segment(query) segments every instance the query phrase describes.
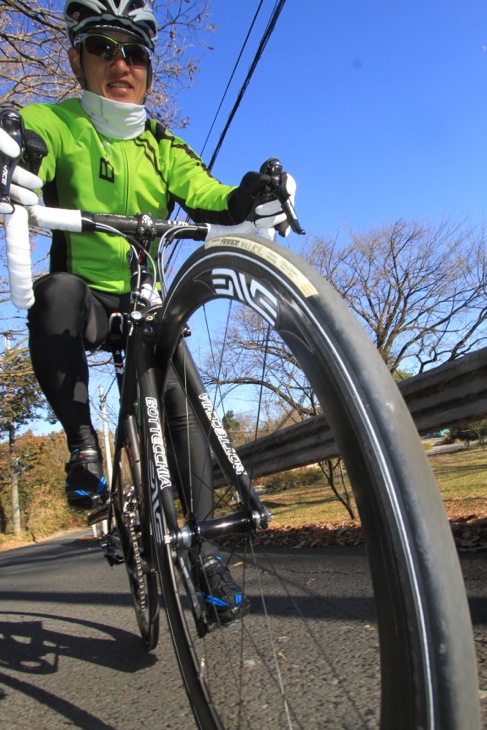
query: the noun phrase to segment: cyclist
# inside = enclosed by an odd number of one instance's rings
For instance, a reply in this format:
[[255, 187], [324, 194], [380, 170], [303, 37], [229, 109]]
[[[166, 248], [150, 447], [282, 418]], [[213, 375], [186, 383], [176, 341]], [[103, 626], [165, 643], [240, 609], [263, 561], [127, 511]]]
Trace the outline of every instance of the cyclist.
[[[246, 174], [238, 187], [224, 185], [213, 177], [193, 150], [181, 139], [146, 114], [145, 101], [152, 79], [151, 57], [157, 34], [156, 19], [150, 6], [142, 0], [67, 0], [64, 11], [71, 46], [68, 52], [71, 67], [82, 89], [81, 98], [72, 98], [56, 104], [30, 104], [21, 111], [26, 128], [41, 136], [48, 150], [36, 177], [27, 175], [17, 166], [11, 193], [13, 200], [25, 204], [32, 203], [32, 189], [43, 185], [45, 203], [50, 206], [133, 215], [141, 211], [166, 219], [177, 203], [197, 222], [230, 225], [250, 219], [257, 233], [285, 222], [281, 204], [275, 199], [257, 204], [270, 178], [254, 171]], [[65, 431], [70, 455], [66, 468], [66, 492], [69, 505], [88, 509], [107, 499], [107, 489], [97, 437], [89, 412], [87, 351], [99, 349], [107, 337], [109, 318], [113, 312], [128, 312], [129, 275], [126, 258], [128, 246], [123, 238], [100, 233], [86, 235], [56, 232], [50, 250], [50, 273], [35, 281], [35, 302], [28, 315], [32, 364], [42, 390]], [[212, 513], [213, 491], [203, 485], [211, 483], [210, 464], [200, 431], [194, 422], [190, 435], [192, 450], [199, 449], [197, 461], [203, 471], [190, 476], [191, 464], [178, 461], [183, 486], [192, 483], [198, 497], [195, 510], [199, 518]], [[212, 546], [204, 546], [205, 568], [213, 595], [222, 600], [222, 618], [235, 616], [237, 603], [243, 608], [242, 596]], [[174, 452], [187, 455], [187, 430], [178, 415], [185, 413], [181, 389], [171, 382], [165, 402]]]

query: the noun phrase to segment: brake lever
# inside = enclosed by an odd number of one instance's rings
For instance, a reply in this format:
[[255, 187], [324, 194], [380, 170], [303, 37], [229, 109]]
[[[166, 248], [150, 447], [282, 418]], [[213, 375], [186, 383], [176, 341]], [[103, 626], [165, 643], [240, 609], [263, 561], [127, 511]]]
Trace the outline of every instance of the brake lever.
[[[264, 174], [269, 175], [270, 179], [269, 188], [273, 192], [280, 202], [286, 215], [288, 223], [293, 231], [298, 234], [304, 235], [305, 231], [301, 226], [297, 217], [294, 207], [286, 190], [282, 185], [281, 181], [283, 169], [280, 161], [276, 158], [270, 158], [260, 167], [260, 172]], [[280, 236], [285, 234], [279, 230], [281, 226], [277, 226]]]
[[12, 176], [16, 165], [22, 154], [24, 147], [24, 127], [23, 120], [17, 110], [12, 107], [6, 107], [0, 111], [0, 127], [16, 141], [20, 149], [20, 155], [16, 158], [12, 158], [0, 153], [0, 204], [5, 208], [10, 205], [13, 213], [14, 207], [10, 199], [10, 188]]
[[42, 160], [48, 153], [48, 149], [43, 139], [35, 132], [29, 129], [25, 129], [24, 133], [25, 147], [22, 159], [22, 163], [28, 171], [36, 175], [38, 174]]

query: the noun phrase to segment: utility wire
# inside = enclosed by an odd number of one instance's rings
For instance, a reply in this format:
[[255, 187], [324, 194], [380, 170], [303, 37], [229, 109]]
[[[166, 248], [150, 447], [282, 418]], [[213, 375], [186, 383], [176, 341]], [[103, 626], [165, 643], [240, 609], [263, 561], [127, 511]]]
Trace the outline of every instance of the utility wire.
[[[245, 80], [241, 88], [234, 105], [225, 125], [207, 168], [211, 170], [215, 162], [229, 128], [233, 120], [247, 88], [264, 51], [268, 41], [274, 29], [280, 14], [285, 4], [286, 0], [281, 0], [275, 4], [271, 17], [265, 30]], [[238, 57], [221, 101], [204, 144], [203, 149], [204, 150], [230, 85], [237, 68], [255, 22], [263, 4], [263, 0], [261, 0], [258, 7]], [[176, 245], [172, 246], [167, 259], [165, 267], [166, 271], [170, 270], [172, 262], [176, 257], [180, 249], [181, 241], [177, 241]], [[188, 215], [185, 220], [190, 220]]]
[[207, 168], [211, 170], [235, 115], [241, 102], [260, 59], [264, 51], [268, 41], [274, 29], [280, 14], [285, 4], [286, 0], [280, 0], [275, 6], [270, 20], [265, 30], [254, 58], [249, 70], [225, 125]]
[[212, 122], [200, 154], [202, 156], [214, 127], [224, 101], [241, 59], [248, 42], [254, 26], [264, 1], [265, 0], [260, 0], [260, 2], [241, 48], [228, 82]]

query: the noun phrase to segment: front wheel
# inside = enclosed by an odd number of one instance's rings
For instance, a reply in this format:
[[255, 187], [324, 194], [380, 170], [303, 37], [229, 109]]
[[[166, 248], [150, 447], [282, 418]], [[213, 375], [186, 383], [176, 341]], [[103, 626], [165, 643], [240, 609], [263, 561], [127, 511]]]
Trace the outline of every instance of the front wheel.
[[[480, 728], [475, 655], [469, 613], [458, 559], [439, 493], [410, 415], [380, 356], [337, 294], [318, 274], [283, 247], [257, 239], [231, 236], [210, 241], [187, 260], [170, 289], [166, 305], [162, 348], [168, 353], [174, 351], [187, 324], [193, 333], [186, 341], [198, 365], [222, 421], [242, 426], [232, 437], [244, 442], [239, 452], [252, 479], [303, 463], [300, 443], [292, 438], [294, 423], [309, 419], [312, 436], [308, 452], [313, 463], [322, 464], [333, 454], [340, 454], [359, 510], [367, 551], [312, 548], [305, 538], [329, 496], [323, 485], [294, 493], [314, 502], [314, 520], [305, 519], [302, 542], [286, 540], [287, 530], [273, 527], [238, 540], [222, 540], [222, 554], [251, 604], [251, 612], [235, 625], [198, 637], [182, 583], [168, 553], [164, 588], [166, 608], [177, 657], [200, 728], [365, 728], [451, 730]], [[215, 466], [217, 515], [233, 507], [236, 489]], [[275, 497], [271, 494], [262, 498], [272, 510]], [[351, 564], [354, 576], [342, 579]]]

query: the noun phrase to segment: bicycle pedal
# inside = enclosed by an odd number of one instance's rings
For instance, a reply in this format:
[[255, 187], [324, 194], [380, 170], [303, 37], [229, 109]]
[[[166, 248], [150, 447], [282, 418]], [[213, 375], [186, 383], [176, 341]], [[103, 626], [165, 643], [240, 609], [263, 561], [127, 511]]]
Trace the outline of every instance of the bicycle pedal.
[[218, 621], [208, 616], [206, 624], [206, 630], [208, 634], [218, 629], [224, 630], [235, 626], [240, 623], [240, 619], [238, 618], [227, 621]]
[[111, 567], [125, 563], [123, 556], [115, 551], [106, 551], [104, 556], [108, 562]]
[[104, 556], [107, 561], [111, 567], [124, 563], [124, 559], [122, 555], [118, 550], [113, 544], [113, 536], [109, 536], [106, 540], [101, 543], [101, 546], [104, 551]]

